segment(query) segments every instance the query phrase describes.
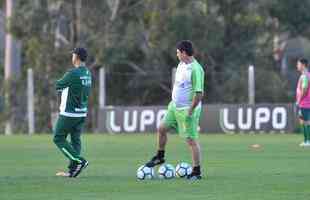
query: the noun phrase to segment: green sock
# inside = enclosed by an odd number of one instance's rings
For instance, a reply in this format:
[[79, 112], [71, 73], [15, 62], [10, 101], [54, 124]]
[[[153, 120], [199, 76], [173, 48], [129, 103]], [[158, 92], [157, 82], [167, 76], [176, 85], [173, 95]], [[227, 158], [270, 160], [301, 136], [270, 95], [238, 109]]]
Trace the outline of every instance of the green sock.
[[310, 125], [306, 125], [307, 138], [306, 139], [307, 142], [310, 142]]
[[307, 135], [307, 129], [306, 125], [303, 124], [302, 126], [302, 130], [304, 135], [304, 142], [306, 142], [308, 138]]

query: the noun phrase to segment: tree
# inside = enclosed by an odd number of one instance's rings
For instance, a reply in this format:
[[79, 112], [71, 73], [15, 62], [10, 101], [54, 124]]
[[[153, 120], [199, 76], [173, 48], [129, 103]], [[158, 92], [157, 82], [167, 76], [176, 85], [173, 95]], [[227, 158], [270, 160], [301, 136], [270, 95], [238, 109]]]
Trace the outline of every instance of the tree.
[[275, 34], [274, 25], [271, 20], [276, 16], [284, 27], [291, 27], [296, 23], [305, 28], [307, 23], [300, 18], [296, 21], [290, 21], [281, 12], [285, 11], [289, 12], [288, 6], [295, 4], [288, 1], [274, 1], [262, 0], [258, 1], [236, 0], [197, 0], [193, 1], [183, 0], [170, 1], [164, 0], [107, 0], [69, 1], [61, 0], [31, 1], [23, 0], [18, 2], [16, 12], [13, 19], [12, 33], [23, 41], [24, 66], [23, 73], [27, 67], [32, 67], [36, 75], [36, 100], [39, 129], [46, 131], [46, 125], [50, 120], [51, 116], [45, 114], [57, 111], [56, 95], [53, 88], [53, 82], [67, 70], [63, 67], [71, 65], [69, 52], [73, 46], [80, 45], [85, 46], [89, 49], [90, 58], [88, 64], [93, 72], [95, 83], [91, 100], [91, 116], [95, 118], [97, 107], [97, 71], [102, 67], [106, 67], [108, 90], [107, 103], [115, 105], [150, 105], [167, 103], [170, 99], [171, 81], [171, 69], [177, 65], [178, 61], [176, 57], [176, 44], [178, 40], [188, 39], [192, 40], [196, 46], [196, 57], [204, 65], [206, 72], [206, 90], [205, 103], [247, 103], [247, 75], [246, 71], [249, 64], [254, 64], [256, 68], [257, 78], [256, 86], [257, 102], [288, 102], [291, 97], [286, 90], [287, 82], [274, 67], [275, 63], [273, 59], [273, 38]]

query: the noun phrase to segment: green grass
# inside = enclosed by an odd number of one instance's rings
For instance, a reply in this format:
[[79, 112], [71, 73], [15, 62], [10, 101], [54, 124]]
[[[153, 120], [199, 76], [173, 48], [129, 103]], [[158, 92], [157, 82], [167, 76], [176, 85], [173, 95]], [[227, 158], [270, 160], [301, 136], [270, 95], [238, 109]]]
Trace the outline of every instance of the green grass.
[[[60, 200], [110, 200], [124, 199], [128, 200], [175, 199], [181, 200], [212, 199], [226, 200], [230, 199], [239, 200], [263, 200], [310, 199], [310, 149], [300, 148], [298, 145], [302, 138], [298, 135], [204, 135], [200, 138], [203, 149], [203, 171], [209, 175], [199, 182], [189, 182], [183, 179], [138, 181], [135, 179], [136, 168], [150, 158], [155, 150], [155, 135], [83, 135], [84, 156], [90, 161], [90, 166], [76, 179], [54, 177], [55, 171], [64, 169], [67, 163], [62, 155], [52, 143], [50, 135], [30, 136], [0, 136], [0, 200], [47, 200], [51, 199]], [[190, 156], [184, 141], [180, 138], [174, 135], [169, 137], [169, 142], [167, 148], [167, 161], [175, 166], [178, 161], [190, 161]], [[251, 149], [250, 145], [255, 143], [262, 144], [262, 149]]]

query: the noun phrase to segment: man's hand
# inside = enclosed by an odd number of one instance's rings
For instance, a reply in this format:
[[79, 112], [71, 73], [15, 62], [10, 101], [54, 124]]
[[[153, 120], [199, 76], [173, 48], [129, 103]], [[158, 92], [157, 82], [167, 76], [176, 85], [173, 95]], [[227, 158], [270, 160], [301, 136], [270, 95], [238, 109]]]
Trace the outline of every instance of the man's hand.
[[193, 111], [192, 107], [191, 106], [188, 111], [188, 116], [190, 116], [191, 118]]
[[193, 111], [195, 108], [201, 101], [203, 97], [203, 93], [201, 92], [196, 92], [194, 97], [192, 101], [192, 105], [190, 107], [188, 111], [188, 116], [191, 117], [193, 112]]

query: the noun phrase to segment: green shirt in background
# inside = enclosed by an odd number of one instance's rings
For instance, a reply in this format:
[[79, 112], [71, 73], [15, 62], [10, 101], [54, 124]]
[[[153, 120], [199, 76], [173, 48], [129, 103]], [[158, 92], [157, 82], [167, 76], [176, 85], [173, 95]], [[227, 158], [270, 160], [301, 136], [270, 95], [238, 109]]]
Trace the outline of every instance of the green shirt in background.
[[90, 93], [92, 80], [91, 73], [86, 66], [81, 66], [76, 68], [72, 69], [65, 73], [65, 74], [61, 79], [56, 82], [56, 90], [61, 91], [61, 95], [60, 114], [67, 117], [87, 117], [88, 102], [88, 98]]

